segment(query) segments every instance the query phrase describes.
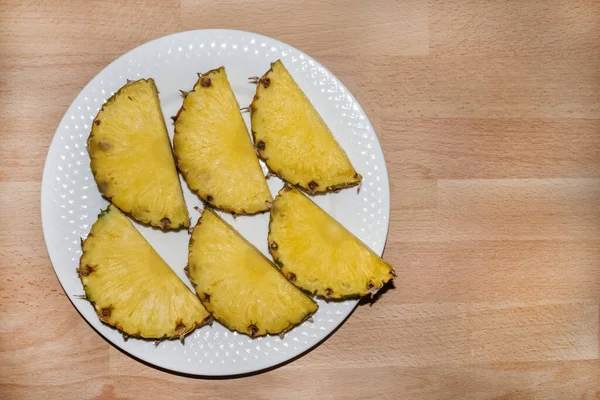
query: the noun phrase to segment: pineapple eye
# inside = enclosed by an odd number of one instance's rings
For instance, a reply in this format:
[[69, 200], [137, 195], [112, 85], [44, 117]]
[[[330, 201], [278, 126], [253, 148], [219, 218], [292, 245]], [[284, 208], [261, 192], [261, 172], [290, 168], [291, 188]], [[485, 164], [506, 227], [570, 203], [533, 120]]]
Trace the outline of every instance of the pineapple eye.
[[103, 318], [109, 318], [111, 315], [111, 309], [109, 308], [102, 308], [100, 313]]
[[250, 333], [250, 336], [253, 337], [258, 333], [258, 329], [256, 325], [250, 325], [249, 324], [248, 329]]
[[78, 271], [79, 275], [84, 276], [88, 276], [92, 273], [93, 273], [95, 269], [94, 268], [93, 266], [89, 265], [86, 264], [78, 269]]
[[200, 79], [200, 84], [201, 86], [206, 88], [211, 86], [211, 79], [209, 78], [204, 78], [204, 77]]
[[102, 150], [106, 151], [112, 148], [109, 142], [104, 140], [99, 142], [98, 143], [98, 147]]

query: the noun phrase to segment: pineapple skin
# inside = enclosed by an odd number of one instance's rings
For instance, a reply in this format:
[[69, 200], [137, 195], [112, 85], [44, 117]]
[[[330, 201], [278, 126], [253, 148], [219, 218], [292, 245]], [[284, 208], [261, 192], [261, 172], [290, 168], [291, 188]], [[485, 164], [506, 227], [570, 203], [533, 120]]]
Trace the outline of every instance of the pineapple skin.
[[[362, 176], [352, 167], [354, 175], [343, 182], [327, 185], [318, 185], [319, 178], [308, 179], [304, 182], [295, 181], [286, 176], [283, 170], [274, 168], [273, 163], [269, 161], [269, 157], [265, 155], [264, 148], [258, 145], [259, 140], [257, 132], [254, 130], [256, 114], [260, 97], [258, 92], [268, 88], [269, 84], [263, 82], [270, 82], [270, 76], [273, 72], [273, 67], [279, 64], [284, 67], [280, 59], [270, 64], [270, 68], [258, 80], [256, 92], [250, 107], [251, 120], [253, 128], [251, 132], [253, 140], [257, 149], [257, 154], [265, 163], [269, 169], [270, 173], [278, 177], [285, 182], [289, 183], [301, 189], [310, 194], [319, 194], [331, 192], [337, 192], [343, 189], [359, 185], [362, 180]], [[344, 151], [344, 155], [347, 159], [347, 156]]]
[[[176, 168], [175, 171], [179, 188], [180, 199], [178, 199], [177, 209], [169, 215], [151, 216], [146, 213], [141, 212], [115, 198], [116, 194], [112, 192], [112, 187], [110, 183], [110, 179], [103, 179], [97, 165], [95, 158], [95, 153], [99, 151], [98, 146], [94, 144], [94, 139], [96, 134], [100, 128], [102, 114], [106, 108], [116, 101], [130, 85], [134, 85], [143, 81], [151, 84], [158, 97], [158, 91], [152, 78], [129, 81], [123, 86], [107, 100], [103, 104], [94, 119], [90, 133], [87, 142], [87, 147], [90, 158], [90, 165], [92, 173], [100, 191], [103, 195], [123, 212], [129, 215], [134, 219], [142, 223], [157, 227], [166, 230], [177, 230], [183, 228], [189, 228], [190, 222], [188, 213]], [[166, 126], [160, 106], [160, 99], [156, 99], [159, 105], [159, 112], [167, 139], [171, 154], [172, 156], [172, 151], [171, 142], [168, 137]]]
[[87, 277], [91, 276], [99, 266], [97, 265], [91, 265], [87, 262], [86, 257], [92, 242], [96, 240], [94, 227], [95, 228], [103, 218], [108, 217], [110, 213], [122, 213], [114, 204], [110, 204], [106, 209], [101, 211], [98, 217], [86, 239], [81, 241], [82, 254], [79, 261], [79, 266], [76, 271], [81, 282], [84, 290], [86, 300], [92, 305], [99, 319], [105, 324], [113, 327], [120, 331], [126, 338], [150, 339], [155, 340], [176, 339], [183, 340], [185, 336], [196, 329], [213, 322], [213, 316], [204, 308], [199, 309], [203, 317], [198, 318], [195, 322], [186, 324], [182, 320], [174, 321], [174, 328], [171, 333], [166, 333], [161, 336], [147, 335], [138, 330], [133, 331], [125, 329], [120, 323], [112, 320], [111, 317], [112, 308], [107, 309], [100, 306], [95, 300], [91, 290], [86, 283]]
[[311, 200], [291, 184], [286, 184], [279, 192], [275, 199], [270, 215], [268, 237], [268, 245], [269, 251], [280, 271], [289, 281], [304, 291], [318, 297], [324, 298], [328, 300], [342, 300], [352, 298], [359, 298], [368, 295], [374, 296], [381, 288], [395, 277], [396, 273], [390, 264], [378, 256], [351, 233], [341, 226], [342, 225], [330, 216], [332, 223], [338, 225], [352, 237], [360, 243], [362, 243], [369, 252], [380, 260], [385, 265], [386, 273], [374, 279], [364, 279], [359, 286], [353, 285], [354, 289], [350, 290], [334, 285], [328, 288], [319, 287], [320, 285], [309, 283], [312, 279], [303, 279], [300, 283], [297, 276], [297, 272], [293, 266], [286, 265], [281, 259], [280, 248], [273, 233], [274, 220], [280, 212], [278, 202], [282, 194], [291, 191], [296, 191], [298, 195], [305, 197], [307, 201], [312, 203], [324, 213], [326, 213]]
[[[208, 80], [210, 86], [210, 76], [217, 73], [224, 73], [227, 81], [225, 69], [222, 65], [221, 67], [210, 70], [202, 74], [198, 74], [198, 79], [193, 88], [190, 92], [182, 92], [184, 99], [184, 103], [172, 119], [175, 126], [174, 145], [174, 154], [177, 167], [184, 177], [186, 182], [192, 191], [205, 203], [217, 209], [236, 215], [250, 215], [265, 212], [269, 210], [273, 200], [272, 196], [265, 179], [262, 182], [264, 186], [263, 191], [264, 201], [259, 204], [251, 204], [244, 206], [234, 206], [230, 204], [224, 204], [210, 194], [199, 184], [194, 183], [195, 180], [188, 177], [188, 173], [183, 167], [183, 162], [180, 149], [178, 123], [183, 112], [186, 112], [185, 102], [186, 97], [198, 89], [203, 89], [202, 82]], [[258, 161], [258, 153], [255, 162], [262, 174], [262, 170]], [[236, 105], [239, 110], [239, 106], [236, 99]]]
[[[210, 208], [206, 208], [203, 212], [198, 221], [190, 238], [189, 246], [190, 252], [188, 263], [184, 270], [196, 290], [198, 296], [205, 307], [213, 316], [217, 320], [232, 331], [237, 331], [253, 338], [268, 335], [282, 335], [292, 329], [296, 326], [311, 318], [313, 314], [317, 311], [318, 305], [300, 289], [299, 291], [295, 286], [290, 285], [292, 289], [297, 290], [303, 301], [307, 300], [310, 305], [306, 312], [283, 328], [273, 331], [267, 329], [258, 321], [254, 321], [254, 325], [246, 325], [242, 326], [235, 321], [231, 321], [221, 315], [211, 303], [215, 294], [207, 295], [199, 290], [200, 282], [195, 281], [191, 268], [202, 268], [202, 266], [194, 266], [190, 267], [192, 255], [192, 248], [194, 244], [196, 230], [201, 226], [203, 218], [210, 213], [211, 216], [216, 218], [229, 227], [235, 235], [241, 238], [242, 241], [247, 242], [242, 236], [224, 221]], [[278, 273], [277, 267], [270, 262], [262, 253], [251, 244], [247, 243], [248, 245], [268, 263], [269, 263], [276, 273]]]

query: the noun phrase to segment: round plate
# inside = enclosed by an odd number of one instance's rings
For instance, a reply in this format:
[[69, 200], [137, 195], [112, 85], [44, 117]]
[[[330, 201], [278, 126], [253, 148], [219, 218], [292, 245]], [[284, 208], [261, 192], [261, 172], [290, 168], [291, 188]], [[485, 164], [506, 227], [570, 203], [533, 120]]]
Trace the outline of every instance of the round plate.
[[[241, 106], [249, 105], [256, 88], [247, 82], [249, 77], [262, 75], [274, 60], [281, 59], [326, 122], [364, 180], [359, 195], [356, 187], [312, 199], [380, 255], [383, 250], [387, 234], [389, 214], [389, 187], [383, 154], [372, 126], [358, 102], [332, 73], [306, 54], [277, 40], [247, 32], [228, 30], [200, 30], [174, 34], [147, 43], [125, 54], [109, 65], [87, 84], [71, 105], [59, 125], [49, 150], [43, 176], [41, 202], [44, 236], [52, 264], [66, 293], [82, 316], [105, 338], [124, 351], [155, 366], [187, 374], [214, 376], [243, 374], [275, 366], [308, 350], [324, 339], [344, 321], [357, 305], [357, 301], [333, 302], [318, 301], [319, 309], [311, 322], [306, 322], [287, 333], [284, 338], [268, 336], [254, 339], [228, 330], [217, 323], [198, 329], [186, 337], [184, 344], [178, 341], [164, 341], [156, 346], [152, 341], [133, 339], [125, 341], [118, 331], [100, 322], [89, 302], [78, 297], [84, 292], [76, 271], [81, 252], [80, 238], [85, 238], [100, 211], [108, 205], [93, 180], [86, 143], [92, 121], [104, 101], [120, 88], [127, 81], [151, 77], [155, 79], [169, 133], [172, 138], [173, 128], [170, 118], [183, 104], [179, 89], [190, 90], [197, 79], [197, 74], [224, 65], [232, 87]], [[184, 282], [192, 287], [183, 270], [187, 262], [188, 231], [164, 232], [136, 224], [137, 228]], [[268, 214], [234, 218], [225, 214], [225, 219], [268, 256], [267, 241]], [[203, 205], [182, 180], [186, 201], [194, 224], [200, 214], [193, 207]], [[274, 196], [283, 185], [280, 180], [272, 177], [268, 182]], [[244, 116], [249, 127], [249, 115]]]

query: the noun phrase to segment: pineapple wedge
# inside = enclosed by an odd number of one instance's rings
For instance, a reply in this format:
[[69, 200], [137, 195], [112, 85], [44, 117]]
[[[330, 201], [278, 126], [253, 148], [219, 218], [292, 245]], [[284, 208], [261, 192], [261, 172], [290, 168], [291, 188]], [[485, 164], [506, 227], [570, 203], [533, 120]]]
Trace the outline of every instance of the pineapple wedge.
[[318, 309], [317, 304], [285, 279], [265, 256], [208, 207], [203, 213], [194, 229], [190, 240], [188, 264], [186, 271], [202, 302], [215, 318], [230, 329], [255, 337], [267, 334], [282, 334], [308, 318]]
[[275, 198], [271, 212], [268, 239], [270, 252], [288, 280], [304, 290], [324, 298], [338, 299], [375, 294], [381, 287], [395, 276], [393, 268], [306, 196], [290, 185], [286, 185]]
[[177, 164], [190, 188], [213, 207], [236, 214], [251, 214], [268, 210], [273, 200], [238, 105], [227, 78], [224, 66], [201, 75], [191, 92], [186, 94], [182, 107], [175, 118], [174, 151]]
[[104, 104], [94, 120], [87, 145], [91, 161], [91, 169], [100, 190], [115, 205], [138, 221], [165, 229], [176, 229], [189, 226], [189, 218], [173, 156], [169, 139], [160, 105], [156, 87], [152, 79], [142, 79], [125, 85]]
[[288, 182], [301, 187], [310, 193], [318, 193], [337, 190], [359, 184], [362, 178], [355, 170], [346, 154], [336, 141], [331, 132], [313, 106], [289, 73], [281, 61], [277, 60], [258, 82], [255, 96], [251, 106], [251, 121], [253, 138], [260, 157], [265, 161], [270, 170]]
[[83, 252], [77, 271], [83, 285], [87, 299], [92, 303], [100, 319], [104, 322], [115, 327], [128, 336], [151, 339], [182, 338], [197, 327], [204, 325], [212, 319], [199, 300], [177, 276], [136, 229], [125, 215], [112, 204], [99, 215], [82, 247]]

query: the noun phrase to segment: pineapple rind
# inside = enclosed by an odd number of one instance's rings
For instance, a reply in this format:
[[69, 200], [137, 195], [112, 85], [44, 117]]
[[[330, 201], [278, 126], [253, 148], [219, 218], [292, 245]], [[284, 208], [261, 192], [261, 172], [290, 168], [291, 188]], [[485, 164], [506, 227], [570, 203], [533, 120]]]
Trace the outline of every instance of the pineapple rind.
[[311, 316], [317, 309], [317, 304], [296, 287], [288, 283], [273, 264], [261, 252], [248, 242], [234, 229], [225, 222], [208, 207], [203, 213], [194, 229], [190, 239], [188, 264], [186, 271], [201, 301], [217, 320], [230, 329], [255, 337], [270, 334], [280, 334], [291, 329]]
[[[313, 106], [285, 68], [278, 59], [259, 80], [254, 98], [250, 108], [251, 112], [252, 135], [258, 153], [274, 175], [312, 194], [334, 191], [357, 185], [361, 182], [362, 176], [356, 172], [347, 155], [337, 142], [329, 129]], [[265, 105], [265, 97], [269, 100]], [[271, 101], [269, 96], [276, 99]]]
[[275, 198], [270, 216], [268, 240], [270, 252], [283, 275], [295, 285], [312, 294], [329, 299], [342, 299], [352, 297], [361, 297], [369, 294], [373, 295], [395, 276], [392, 267], [305, 195], [291, 185], [286, 185]]
[[115, 205], [138, 221], [165, 229], [177, 229], [189, 226], [189, 218], [174, 160], [155, 85], [153, 79], [141, 79], [134, 82], [129, 82], [121, 88], [105, 102], [92, 123], [92, 128], [87, 143], [92, 173], [101, 192]]
[[77, 270], [87, 298], [93, 306], [98, 316], [103, 322], [116, 328], [127, 336], [149, 339], [157, 339], [182, 338], [194, 329], [211, 321], [210, 315], [195, 296], [160, 257], [120, 210], [111, 204], [106, 210], [102, 211], [82, 246], [83, 253]]
[[235, 214], [251, 214], [267, 211], [273, 200], [257, 156], [223, 66], [201, 74], [193, 89], [185, 95], [183, 104], [175, 117], [174, 153], [177, 165], [188, 185], [203, 201], [218, 209]]

